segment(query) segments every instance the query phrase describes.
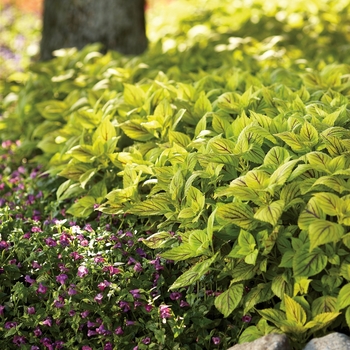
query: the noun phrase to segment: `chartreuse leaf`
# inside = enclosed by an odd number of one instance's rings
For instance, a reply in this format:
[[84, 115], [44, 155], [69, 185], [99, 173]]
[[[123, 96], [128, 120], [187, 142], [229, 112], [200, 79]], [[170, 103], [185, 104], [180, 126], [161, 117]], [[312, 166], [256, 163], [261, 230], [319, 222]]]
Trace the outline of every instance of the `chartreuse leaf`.
[[332, 158], [325, 153], [314, 151], [316, 152], [311, 152], [306, 155], [306, 157], [308, 161], [311, 165], [315, 165], [325, 170], [327, 170], [329, 164]]
[[291, 147], [292, 150], [298, 153], [299, 151], [299, 153], [303, 152], [307, 150], [307, 148], [303, 142], [302, 138], [298, 135], [291, 132], [286, 131], [281, 133], [276, 134], [274, 135], [282, 139], [287, 145]]
[[[198, 263], [192, 267], [183, 274], [170, 286], [169, 290], [176, 289], [188, 286], [199, 280], [202, 277], [210, 270], [210, 265], [216, 260], [217, 256], [217, 254], [214, 255], [214, 256], [210, 258]], [[242, 293], [243, 291], [243, 285], [242, 287]]]
[[316, 145], [318, 142], [318, 133], [315, 127], [310, 123], [306, 121], [305, 121], [300, 130], [300, 135], [302, 142], [308, 143], [307, 144], [307, 145], [312, 147]]
[[350, 307], [347, 307], [346, 311], [345, 312], [345, 316], [346, 322], [349, 328], [350, 328]]
[[[257, 266], [253, 265], [246, 264], [245, 262], [241, 261], [231, 270], [231, 274], [233, 278], [231, 282], [231, 283], [240, 282], [238, 281], [248, 280], [252, 278], [256, 275], [258, 268]], [[226, 256], [229, 257], [230, 255]]]
[[269, 308], [268, 309], [258, 310], [256, 311], [265, 319], [273, 323], [278, 327], [280, 327], [284, 324], [286, 320], [286, 316], [284, 312], [280, 310]]
[[209, 239], [205, 231], [203, 230], [195, 230], [190, 233], [188, 240], [188, 243], [197, 254], [201, 251], [205, 251], [209, 246]]
[[210, 102], [208, 98], [206, 96], [204, 91], [201, 91], [198, 98], [195, 103], [194, 108], [194, 115], [200, 118], [205, 114], [212, 111], [212, 107]]
[[248, 187], [245, 181], [245, 177], [239, 177], [231, 182], [228, 188], [219, 188], [216, 192], [217, 196], [222, 196], [224, 195], [228, 197], [233, 196], [245, 201], [246, 200], [251, 200], [253, 201], [259, 198], [257, 192], [252, 189]]
[[124, 123], [120, 126], [121, 128], [128, 137], [134, 140], [141, 141], [146, 141], [150, 140], [155, 137], [145, 128], [140, 124], [144, 121], [139, 121], [134, 119], [133, 121], [129, 120]]
[[327, 257], [321, 249], [317, 248], [313, 249], [310, 253], [309, 247], [306, 245], [301, 248], [303, 249], [298, 249], [295, 253], [293, 260], [293, 271], [295, 276], [303, 276], [307, 277], [315, 275], [322, 271], [326, 266], [328, 261]]
[[344, 285], [340, 290], [337, 298], [336, 309], [339, 310], [343, 309], [349, 306], [350, 304], [350, 283]]
[[67, 213], [73, 215], [71, 216], [80, 217], [86, 217], [91, 214], [94, 210], [94, 206], [96, 202], [95, 198], [90, 196], [85, 196], [81, 198], [70, 207], [67, 211]]
[[244, 181], [247, 187], [253, 189], [264, 189], [268, 186], [269, 182], [269, 175], [265, 172], [261, 170], [250, 170], [244, 177]]
[[80, 177], [88, 171], [92, 169], [91, 166], [81, 163], [73, 164], [75, 163], [71, 164], [68, 164], [58, 175], [72, 180], [79, 181]]
[[254, 218], [259, 220], [265, 222], [272, 224], [274, 226], [276, 225], [282, 214], [285, 204], [286, 203], [282, 200], [278, 200], [278, 201], [273, 202], [265, 206], [260, 207], [254, 215]]
[[290, 278], [287, 278], [283, 275], [277, 275], [272, 279], [271, 289], [275, 295], [279, 297], [282, 301], [284, 294], [292, 295], [293, 293], [293, 289], [292, 284]]
[[191, 142], [191, 140], [189, 136], [183, 133], [171, 130], [169, 132], [169, 140], [171, 144], [176, 143], [182, 147], [186, 148]]
[[307, 204], [305, 208], [298, 218], [298, 225], [300, 229], [305, 230], [309, 228], [310, 224], [314, 222], [316, 220], [325, 219], [325, 215], [318, 205], [315, 197], [312, 197]]
[[291, 297], [286, 294], [284, 294], [284, 303], [286, 314], [286, 319], [294, 322], [298, 325], [302, 326], [306, 323], [307, 319], [307, 316], [305, 311], [300, 304], [291, 298]]
[[269, 150], [264, 159], [264, 165], [270, 166], [276, 169], [281, 165], [288, 161], [290, 157], [288, 150], [284, 148], [279, 146], [275, 146]]
[[93, 135], [93, 141], [100, 137], [106, 142], [114, 137], [116, 137], [116, 130], [112, 123], [110, 122], [109, 118], [104, 118], [96, 130]]
[[243, 313], [245, 314], [251, 310], [254, 306], [262, 302], [270, 300], [273, 296], [274, 294], [272, 290], [271, 289], [271, 282], [267, 283], [261, 283], [256, 286], [253, 288], [251, 290], [244, 298], [244, 309]]
[[251, 342], [265, 335], [272, 333], [278, 333], [282, 332], [279, 329], [269, 325], [265, 319], [261, 318], [256, 326], [250, 326], [243, 331], [239, 339], [239, 343]]
[[124, 83], [124, 100], [126, 104], [136, 107], [140, 107], [143, 105], [145, 98], [145, 93], [141, 87], [139, 86]]
[[184, 179], [183, 174], [181, 169], [179, 169], [174, 175], [170, 183], [169, 188], [169, 194], [171, 195], [171, 199], [177, 203], [177, 204], [180, 203], [183, 197], [183, 193]]
[[243, 284], [233, 284], [225, 291], [221, 294], [215, 298], [214, 304], [217, 309], [222, 313], [224, 317], [228, 317], [237, 307], [242, 299], [244, 287]]
[[322, 313], [315, 316], [311, 321], [307, 322], [304, 326], [305, 328], [310, 329], [314, 332], [323, 328], [327, 326], [337, 317], [342, 313], [339, 312], [325, 312], [327, 313]]
[[308, 229], [310, 242], [310, 251], [319, 246], [328, 243], [333, 242], [337, 242], [341, 239], [344, 232], [344, 228], [339, 224], [325, 220], [319, 219], [311, 223]]
[[342, 193], [348, 190], [347, 188], [348, 186], [345, 180], [339, 176], [334, 175], [332, 176], [323, 176], [319, 178], [313, 183], [312, 187], [319, 186], [317, 185], [322, 185], [328, 187], [328, 188], [337, 192], [341, 194]]
[[216, 113], [213, 113], [212, 128], [213, 126], [214, 131], [218, 132], [217, 133], [226, 135], [226, 134], [230, 127], [230, 125], [229, 121], [225, 118]]
[[336, 312], [336, 307], [337, 299], [338, 298], [326, 295], [320, 297], [316, 299], [312, 302], [312, 316], [314, 317], [319, 314], [331, 312]]
[[[254, 265], [256, 261], [258, 253], [258, 249], [255, 249], [256, 244], [254, 236], [250, 233], [244, 230], [241, 230], [239, 235], [238, 238], [238, 244], [237, 251], [236, 253], [238, 257], [244, 257], [244, 261], [248, 264]], [[234, 251], [229, 254], [234, 254]]]
[[186, 200], [189, 204], [194, 212], [198, 212], [203, 209], [205, 202], [205, 195], [199, 190], [195, 187], [194, 186], [190, 186], [186, 193]]
[[296, 163], [300, 162], [297, 158], [296, 160], [291, 160], [279, 166], [273, 173], [270, 178], [270, 185], [277, 185], [279, 186], [284, 184], [288, 179]]
[[156, 249], [165, 246], [169, 240], [172, 240], [173, 238], [169, 232], [170, 231], [163, 231], [150, 235], [152, 236], [147, 237], [147, 239], [143, 239], [142, 242], [143, 243], [147, 246], [152, 249]]
[[181, 245], [173, 248], [161, 254], [163, 258], [176, 261], [180, 261], [188, 259], [197, 256], [197, 249], [193, 249], [193, 248], [190, 244], [186, 243], [182, 243]]
[[213, 152], [220, 154], [225, 154], [230, 155], [234, 154], [235, 144], [232, 140], [225, 139], [220, 136], [218, 136], [213, 138], [208, 142], [208, 146], [213, 150]]
[[315, 193], [314, 196], [316, 199], [316, 205], [318, 205], [324, 213], [329, 215], [331, 216], [335, 216], [341, 213], [342, 207], [342, 202], [340, 198], [336, 195], [332, 193], [322, 192], [320, 193]]
[[252, 209], [247, 205], [239, 202], [230, 203], [218, 206], [217, 217], [224, 222], [229, 224], [232, 223], [244, 229], [251, 229], [255, 227], [256, 223]]
[[170, 202], [167, 200], [160, 198], [156, 198], [152, 199], [149, 199], [139, 203], [133, 204], [131, 208], [127, 211], [131, 214], [143, 216], [154, 215], [160, 215], [165, 214], [171, 211], [169, 207]]
[[293, 288], [293, 296], [297, 296], [300, 292], [301, 295], [304, 295], [308, 293], [309, 286], [312, 280], [304, 277], [300, 277], [296, 276], [294, 280], [295, 280]]
[[92, 163], [94, 154], [93, 153], [92, 146], [86, 145], [78, 145], [73, 147], [66, 153], [72, 156], [75, 159], [81, 162], [86, 163]]

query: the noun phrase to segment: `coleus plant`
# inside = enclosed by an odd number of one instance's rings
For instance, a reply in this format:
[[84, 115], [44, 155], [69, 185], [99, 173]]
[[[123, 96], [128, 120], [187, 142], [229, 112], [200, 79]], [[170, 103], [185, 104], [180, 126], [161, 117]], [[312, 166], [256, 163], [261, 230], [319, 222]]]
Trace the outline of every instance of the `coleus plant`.
[[[34, 160], [45, 163], [51, 175], [57, 174], [66, 179], [57, 190], [58, 201], [78, 198], [67, 212], [77, 217], [87, 217], [97, 209], [110, 214], [130, 214], [157, 232], [143, 242], [150, 247], [162, 251], [162, 258], [188, 262], [188, 268], [169, 288], [174, 291], [195, 284], [205, 284], [208, 278], [215, 280], [219, 293], [214, 304], [225, 317], [251, 316], [254, 324], [243, 332], [240, 341], [248, 341], [273, 331], [288, 333], [297, 346], [322, 329], [350, 325], [349, 310], [348, 239], [349, 113], [348, 107], [349, 66], [344, 64], [327, 64], [321, 60], [307, 61], [294, 47], [293, 35], [282, 37], [272, 36], [260, 42], [253, 38], [244, 38], [243, 32], [224, 32], [211, 21], [193, 28], [184, 39], [185, 49], [161, 39], [144, 57], [128, 59], [115, 53], [98, 54], [98, 47], [88, 47], [80, 52], [60, 50], [53, 62], [34, 65], [32, 77], [23, 91], [18, 105], [19, 127], [26, 126], [24, 148], [28, 151], [38, 148], [43, 152]], [[303, 38], [300, 44], [307, 59], [322, 49], [323, 35], [331, 38], [326, 22], [321, 36], [317, 27], [309, 27], [316, 41]], [[272, 15], [280, 19], [271, 27], [279, 29], [282, 22], [293, 33], [303, 26], [302, 14], [298, 23], [282, 18], [277, 5]], [[182, 243], [178, 242], [169, 232], [175, 229], [181, 233]], [[256, 28], [260, 33], [269, 18], [264, 18]], [[181, 29], [193, 22], [181, 21]], [[199, 17], [206, 18], [207, 12], [203, 11]]]

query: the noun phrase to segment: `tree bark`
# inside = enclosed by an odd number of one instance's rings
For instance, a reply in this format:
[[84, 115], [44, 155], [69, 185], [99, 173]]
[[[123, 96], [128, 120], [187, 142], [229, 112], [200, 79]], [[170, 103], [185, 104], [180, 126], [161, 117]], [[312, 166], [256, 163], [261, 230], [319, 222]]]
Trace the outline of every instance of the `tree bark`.
[[144, 12], [145, 0], [45, 0], [44, 5], [43, 24], [42, 39], [40, 48], [41, 54], [41, 60], [47, 60], [52, 58], [52, 51], [63, 48], [77, 47], [79, 49], [83, 48], [85, 45], [98, 42], [103, 44], [105, 50], [115, 50], [125, 54], [137, 55], [143, 52], [147, 46], [147, 40], [145, 32], [145, 16]]

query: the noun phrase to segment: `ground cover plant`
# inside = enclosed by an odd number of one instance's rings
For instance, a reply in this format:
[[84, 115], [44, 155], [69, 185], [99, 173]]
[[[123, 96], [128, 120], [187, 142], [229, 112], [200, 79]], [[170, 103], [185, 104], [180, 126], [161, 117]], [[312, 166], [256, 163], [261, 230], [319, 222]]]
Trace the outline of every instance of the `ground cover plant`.
[[[226, 348], [238, 342], [250, 341], [272, 332], [285, 332], [296, 350], [312, 337], [336, 330], [347, 332], [350, 324], [349, 197], [349, 105], [350, 72], [346, 23], [349, 17], [349, 2], [332, 1], [286, 4], [255, 1], [222, 1], [174, 2], [170, 4], [172, 19], [163, 13], [163, 23], [155, 10], [149, 17], [150, 49], [140, 57], [125, 57], [113, 51], [102, 56], [97, 43], [78, 52], [74, 49], [57, 51], [54, 61], [32, 64], [28, 81], [15, 98], [9, 99], [2, 122], [2, 140], [22, 138], [16, 147], [11, 140], [3, 144], [4, 149], [15, 147], [16, 151], [3, 168], [2, 203], [2, 280], [3, 333], [17, 346], [30, 347], [109, 348], [121, 346], [133, 348], [198, 349]], [[40, 163], [40, 176], [24, 176], [31, 168], [38, 175]]]

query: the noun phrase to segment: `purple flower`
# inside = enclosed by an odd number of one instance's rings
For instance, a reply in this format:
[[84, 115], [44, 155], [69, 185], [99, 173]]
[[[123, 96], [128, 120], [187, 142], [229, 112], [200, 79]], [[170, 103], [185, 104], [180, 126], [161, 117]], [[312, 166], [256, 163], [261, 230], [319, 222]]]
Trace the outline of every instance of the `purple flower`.
[[80, 241], [80, 245], [84, 247], [88, 246], [89, 244], [88, 240], [84, 239]]
[[89, 272], [89, 271], [85, 266], [81, 265], [82, 266], [79, 266], [77, 274], [79, 278], [80, 277], [82, 278], [85, 277]]
[[137, 307], [142, 305], [142, 302], [140, 301], [136, 301], [135, 300], [134, 305], [135, 310]]
[[39, 286], [37, 290], [37, 293], [45, 294], [47, 292], [48, 288], [49, 287], [44, 286], [43, 284], [39, 283]]
[[128, 291], [132, 294], [133, 298], [141, 298], [140, 291], [139, 289], [136, 289]]
[[9, 321], [5, 323], [4, 327], [5, 329], [9, 329], [13, 328], [17, 326], [17, 322]]
[[113, 350], [113, 347], [111, 343], [109, 342], [107, 342], [104, 346], [103, 350], [104, 349], [105, 350]]
[[71, 255], [70, 256], [75, 260], [83, 259], [83, 256], [82, 255], [77, 253], [78, 252], [73, 252], [69, 254]]
[[159, 307], [160, 313], [160, 317], [164, 319], [167, 319], [171, 317], [171, 311], [168, 305], [160, 305]]
[[37, 337], [41, 336], [42, 334], [42, 332], [40, 328], [38, 327], [36, 327], [33, 331], [34, 335]]
[[31, 278], [28, 274], [27, 276], [26, 274], [25, 279], [26, 282], [31, 284], [31, 285], [36, 282], [36, 280]]
[[136, 253], [141, 257], [146, 257], [146, 255], [145, 251], [141, 248], [136, 248]]
[[103, 295], [102, 293], [98, 293], [94, 298], [95, 301], [99, 304], [101, 304], [102, 303]]
[[103, 269], [103, 271], [109, 271], [110, 275], [113, 275], [121, 273], [119, 272], [121, 271], [117, 268], [111, 265], [109, 266], [105, 266]]
[[54, 303], [53, 303], [56, 308], [60, 308], [64, 307], [64, 303], [63, 303], [58, 300], [54, 300]]
[[82, 312], [80, 313], [82, 314], [80, 314], [82, 318], [85, 318], [89, 315], [90, 311], [86, 310]]
[[61, 274], [57, 276], [56, 277], [56, 281], [60, 283], [62, 285], [64, 285], [66, 281], [68, 278], [69, 277], [65, 274]]
[[155, 260], [151, 260], [150, 263], [150, 264], [154, 265], [154, 266], [157, 271], [165, 269], [164, 268], [161, 264], [160, 259], [158, 256]]
[[40, 269], [42, 267], [37, 261], [33, 261], [32, 263], [32, 267], [35, 269]]
[[64, 342], [60, 340], [56, 341], [55, 341], [54, 345], [55, 349], [62, 349], [64, 345]]
[[82, 350], [91, 350], [93, 349], [89, 346], [85, 345], [82, 347]]
[[143, 270], [142, 266], [140, 262], [137, 262], [134, 266], [134, 271], [137, 272], [142, 272]]
[[142, 339], [142, 343], [146, 345], [150, 344], [151, 340], [149, 337], [145, 337], [147, 338]]
[[27, 309], [27, 313], [30, 314], [35, 314], [36, 312], [35, 307], [28, 307]]
[[78, 293], [76, 289], [74, 288], [77, 286], [73, 285], [70, 285], [69, 289], [68, 290], [68, 295], [76, 295]]
[[86, 224], [84, 228], [84, 230], [88, 231], [89, 232], [93, 232], [94, 231], [90, 224]]
[[4, 313], [5, 306], [1, 305], [0, 306], [0, 315], [3, 315]]
[[117, 335], [121, 335], [125, 333], [124, 332], [121, 326], [119, 326], [115, 329], [114, 333]]
[[124, 301], [120, 301], [119, 303], [119, 307], [124, 311], [122, 312], [128, 312], [130, 310], [130, 306], [129, 306], [128, 302]]
[[104, 281], [104, 282], [99, 283], [98, 286], [99, 290], [103, 291], [103, 290], [111, 285], [111, 283], [105, 280]]
[[69, 312], [69, 316], [72, 317], [76, 314], [76, 311], [74, 310], [70, 310]]
[[89, 329], [87, 333], [87, 336], [90, 337], [95, 335], [98, 333], [96, 331]]
[[33, 345], [34, 346], [31, 346], [30, 350], [39, 350], [41, 349], [37, 346]]
[[146, 305], [144, 305], [144, 307], [146, 311], [146, 312], [150, 312], [152, 310], [153, 306], [148, 304]]
[[10, 246], [9, 245], [6, 241], [2, 240], [1, 242], [0, 240], [0, 249], [6, 249]]
[[52, 326], [52, 319], [48, 317], [49, 318], [47, 318], [41, 323], [44, 325], [46, 325], [50, 327]]
[[51, 237], [49, 237], [45, 239], [45, 243], [50, 247], [54, 247], [57, 246], [57, 242]]
[[46, 338], [42, 338], [40, 341], [43, 345], [51, 350], [52, 348], [53, 350], [52, 343], [52, 342], [50, 338], [44, 337]]
[[214, 344], [215, 345], [219, 345], [221, 340], [220, 337], [212, 337], [212, 341]]
[[130, 320], [126, 320], [126, 326], [131, 326], [135, 324], [135, 322]]
[[70, 235], [66, 234], [67, 233], [62, 233], [60, 237], [60, 245], [64, 247], [65, 247], [69, 246], [71, 242], [70, 239], [71, 239]]
[[96, 256], [95, 258], [94, 256], [94, 262], [97, 263], [102, 263], [106, 260], [104, 258], [100, 256]]
[[96, 323], [89, 320], [88, 319], [87, 326], [89, 328], [94, 328], [98, 325]]
[[27, 343], [26, 342], [26, 338], [23, 336], [15, 335], [13, 339], [13, 343], [17, 345], [19, 347], [23, 344]]
[[173, 300], [177, 300], [181, 298], [182, 297], [182, 293], [178, 292], [173, 292], [171, 293], [170, 294], [170, 299]]
[[31, 232], [36, 233], [42, 232], [42, 231], [39, 227], [35, 226], [34, 226], [31, 228]]
[[242, 321], [245, 323], [249, 323], [251, 321], [252, 317], [248, 315], [244, 315], [242, 318]]
[[183, 300], [181, 300], [180, 303], [180, 307], [188, 307], [191, 305], [189, 303]]

